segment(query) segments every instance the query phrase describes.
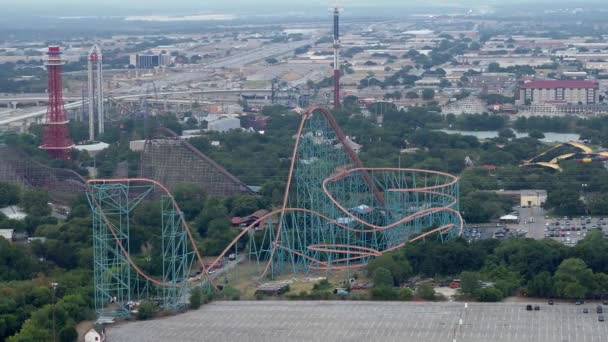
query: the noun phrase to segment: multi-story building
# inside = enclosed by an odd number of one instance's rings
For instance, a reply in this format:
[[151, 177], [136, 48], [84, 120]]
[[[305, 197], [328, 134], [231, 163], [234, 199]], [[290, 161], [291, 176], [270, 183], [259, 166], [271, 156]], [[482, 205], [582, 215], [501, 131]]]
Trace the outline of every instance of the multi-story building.
[[558, 102], [577, 104], [594, 104], [599, 102], [599, 85], [597, 82], [584, 80], [544, 80], [540, 81], [526, 81], [519, 86], [519, 102], [522, 104], [526, 102], [533, 103]]
[[161, 66], [168, 66], [171, 62], [171, 56], [167, 54], [135, 54], [130, 56], [130, 64], [134, 66], [139, 69], [150, 69]]

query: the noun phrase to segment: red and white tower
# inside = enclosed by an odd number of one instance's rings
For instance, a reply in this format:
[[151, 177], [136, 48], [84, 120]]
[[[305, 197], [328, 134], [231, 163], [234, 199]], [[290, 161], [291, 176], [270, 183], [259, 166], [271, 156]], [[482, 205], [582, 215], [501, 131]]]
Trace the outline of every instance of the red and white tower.
[[61, 52], [59, 46], [49, 46], [47, 54], [46, 66], [48, 71], [48, 88], [49, 102], [45, 120], [43, 135], [43, 143], [40, 148], [46, 150], [50, 157], [65, 160], [69, 159], [69, 151], [74, 145], [69, 132], [67, 116], [64, 107], [62, 92], [61, 67], [63, 64], [61, 57]]
[[334, 16], [333, 26], [334, 26], [333, 34], [334, 42], [333, 46], [334, 50], [334, 109], [340, 109], [340, 71], [339, 56], [340, 48], [339, 25], [339, 7], [336, 5], [333, 12]]

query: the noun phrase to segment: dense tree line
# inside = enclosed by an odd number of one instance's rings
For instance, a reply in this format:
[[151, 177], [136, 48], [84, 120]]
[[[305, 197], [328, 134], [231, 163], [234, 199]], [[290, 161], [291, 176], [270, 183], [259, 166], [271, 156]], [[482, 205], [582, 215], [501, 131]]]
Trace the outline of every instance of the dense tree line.
[[469, 243], [459, 238], [445, 243], [437, 241], [418, 242], [372, 260], [366, 267], [367, 275], [377, 283], [379, 299], [396, 299], [398, 295], [393, 288], [405, 283], [413, 276], [433, 277], [437, 280], [459, 278], [461, 282], [460, 295], [482, 301], [498, 301], [505, 297], [520, 293], [538, 297], [573, 299], [600, 298], [608, 296], [608, 258], [604, 252], [608, 245], [608, 241], [600, 230], [594, 230], [574, 247], [567, 247], [553, 240], [509, 239], [502, 241], [490, 239]]

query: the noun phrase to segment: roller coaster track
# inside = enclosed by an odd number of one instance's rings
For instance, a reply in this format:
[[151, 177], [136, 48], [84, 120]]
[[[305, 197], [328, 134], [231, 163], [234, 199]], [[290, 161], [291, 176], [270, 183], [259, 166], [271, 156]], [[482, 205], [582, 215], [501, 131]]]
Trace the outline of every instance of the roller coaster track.
[[[209, 265], [205, 265], [189, 227], [168, 188], [156, 181], [141, 178], [131, 179], [100, 179], [90, 180], [87, 184], [108, 183], [125, 183], [140, 182], [155, 184], [172, 200], [175, 211], [179, 214], [191, 245], [205, 277], [215, 287], [210, 270], [221, 264], [227, 255], [246, 234], [252, 233], [259, 224], [278, 216], [280, 220], [270, 247], [269, 256], [261, 276], [265, 277], [271, 267], [276, 252], [280, 250], [296, 255], [310, 262], [310, 268], [320, 270], [334, 270], [360, 267], [365, 264], [362, 259], [378, 256], [434, 234], [451, 232], [454, 228], [458, 229], [457, 235], [461, 235], [464, 221], [456, 208], [459, 199], [448, 191], [441, 191], [457, 186], [458, 177], [442, 172], [415, 169], [397, 168], [364, 168], [357, 156], [349, 147], [342, 132], [330, 112], [321, 107], [312, 106], [302, 116], [297, 134], [283, 200], [280, 208], [258, 218], [242, 230]], [[322, 192], [330, 204], [338, 208], [340, 215], [345, 215], [362, 226], [355, 227], [318, 211], [305, 208], [289, 207], [288, 203], [301, 141], [305, 124], [314, 113], [321, 113], [333, 131], [354, 167], [349, 169], [339, 169], [322, 181]], [[380, 208], [385, 208], [385, 199], [370, 174], [379, 172], [394, 173], [423, 173], [447, 179], [446, 183], [410, 188], [385, 188], [387, 194], [404, 194], [415, 193], [440, 199], [440, 204], [433, 207], [434, 202], [428, 202], [428, 207], [417, 207], [416, 211], [385, 225], [380, 225], [369, 222], [351, 213], [331, 192], [330, 185], [356, 175], [360, 175]], [[352, 234], [379, 234], [400, 226], [432, 215], [445, 213], [453, 219], [426, 231], [421, 231], [393, 243], [382, 249], [376, 249], [372, 247], [342, 243], [316, 243], [307, 245], [304, 250], [296, 250], [282, 243], [281, 232], [285, 227], [285, 217], [286, 213], [304, 213]], [[147, 280], [159, 286], [168, 285], [146, 274], [133, 260], [104, 213], [103, 218], [128, 262], [137, 273]], [[331, 253], [345, 256], [331, 261], [323, 260], [306, 254], [307, 252], [316, 253]], [[94, 202], [98, 209], [102, 211], [101, 204]], [[274, 229], [271, 223], [266, 229]]]
[[[169, 189], [162, 184], [153, 180], [142, 178], [119, 178], [115, 179], [95, 179], [87, 181], [87, 185], [102, 183], [131, 183], [136, 182], [153, 184], [162, 190], [165, 194], [171, 198], [173, 207], [180, 216], [183, 228], [186, 232], [199, 264], [204, 274], [213, 287], [217, 287], [209, 275], [207, 267], [204, 263], [201, 254], [197, 247], [190, 228], [186, 220], [184, 219], [183, 214], [178, 204], [174, 199]], [[99, 211], [103, 220], [111, 233], [114, 239], [130, 265], [140, 276], [152, 283], [159, 286], [169, 286], [169, 285], [148, 275], [134, 262], [126, 248], [123, 244], [112, 224], [103, 211], [100, 203], [93, 197], [90, 198]]]
[[[595, 156], [607, 157], [605, 152], [594, 153], [590, 147], [578, 142], [571, 141], [569, 142], [561, 143], [535, 156], [530, 159], [523, 162], [520, 166], [540, 166], [549, 168], [558, 171], [562, 170], [559, 164], [561, 161], [573, 158], [579, 155], [592, 157]], [[559, 155], [555, 157], [548, 161], [544, 161], [540, 160], [542, 158], [552, 152], [564, 146], [571, 146], [581, 151], [577, 152], [572, 152]]]

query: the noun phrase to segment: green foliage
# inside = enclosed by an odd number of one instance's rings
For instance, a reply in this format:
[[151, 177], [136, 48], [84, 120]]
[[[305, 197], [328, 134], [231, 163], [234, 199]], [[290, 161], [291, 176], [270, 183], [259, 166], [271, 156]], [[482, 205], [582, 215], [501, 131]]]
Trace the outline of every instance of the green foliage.
[[18, 204], [20, 199], [21, 193], [20, 189], [16, 185], [2, 182], [0, 182], [0, 208], [7, 206], [12, 205]]
[[569, 299], [584, 299], [594, 288], [594, 282], [593, 271], [587, 267], [587, 266], [583, 260], [575, 258], [569, 258], [562, 262], [555, 273], [555, 285], [557, 294], [561, 297]]
[[382, 285], [377, 287], [372, 288], [371, 293], [371, 298], [375, 300], [395, 300], [399, 298], [399, 293], [391, 286], [386, 285]]
[[461, 198], [461, 212], [464, 213], [464, 217], [467, 222], [472, 223], [488, 222], [497, 219], [501, 216], [510, 211], [511, 207], [510, 203], [506, 202], [495, 193], [482, 191], [472, 191]]
[[400, 288], [399, 291], [398, 295], [398, 299], [402, 301], [409, 301], [413, 299], [413, 295], [412, 291], [408, 288]]
[[147, 320], [155, 317], [156, 315], [159, 311], [158, 305], [156, 303], [148, 301], [142, 301], [139, 306], [137, 310], [137, 314], [136, 316], [138, 320]]
[[460, 276], [460, 292], [464, 295], [469, 297], [474, 298], [478, 297], [481, 289], [481, 283], [480, 285], [481, 278], [480, 274], [476, 272], [464, 271]]
[[416, 292], [416, 297], [421, 298], [427, 300], [435, 300], [436, 298], [436, 294], [434, 290], [433, 285], [430, 283], [422, 283], [417, 287]]
[[373, 277], [375, 271], [379, 268], [383, 268], [389, 271], [394, 279], [394, 285], [398, 285], [402, 283], [408, 279], [412, 274], [412, 268], [408, 261], [401, 255], [397, 253], [388, 253], [383, 255], [382, 255], [375, 258], [369, 262], [366, 268], [369, 277]]
[[181, 184], [176, 186], [173, 192], [174, 199], [178, 204], [185, 217], [188, 221], [192, 220], [198, 216], [202, 209], [203, 205], [206, 199], [206, 195], [202, 189], [198, 186], [191, 184]]
[[435, 95], [435, 91], [432, 89], [424, 89], [422, 92], [422, 99], [425, 100], [431, 100], [433, 99]]
[[21, 200], [21, 205], [26, 213], [35, 217], [41, 217], [49, 215], [51, 212], [48, 202], [50, 201], [48, 193], [44, 191], [28, 191], [23, 193]]
[[479, 290], [478, 297], [479, 301], [484, 302], [496, 302], [501, 301], [503, 297], [503, 293], [498, 289], [494, 287], [487, 287]]
[[225, 286], [221, 292], [221, 296], [226, 299], [235, 301], [240, 299], [240, 291], [237, 289], [233, 287], [229, 286]]
[[203, 292], [201, 287], [197, 286], [192, 289], [190, 295], [190, 308], [194, 310], [199, 309], [203, 302]]
[[22, 280], [31, 279], [40, 269], [39, 263], [30, 255], [24, 251], [24, 249], [11, 243], [3, 238], [0, 238], [0, 281]]
[[554, 296], [555, 292], [554, 284], [554, 280], [550, 273], [545, 271], [538, 274], [531, 279], [528, 283], [527, 288], [529, 296], [538, 297], [550, 297]]
[[78, 338], [78, 333], [75, 328], [74, 326], [68, 326], [64, 328], [59, 332], [59, 339], [57, 339], [61, 342], [76, 342]]
[[390, 270], [387, 269], [383, 267], [376, 267], [372, 274], [372, 278], [374, 282], [375, 286], [381, 287], [384, 286], [389, 286], [387, 287], [393, 286], [394, 282], [393, 277], [390, 271]]

